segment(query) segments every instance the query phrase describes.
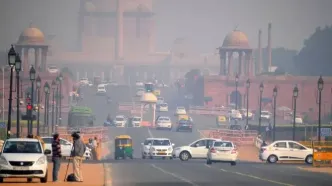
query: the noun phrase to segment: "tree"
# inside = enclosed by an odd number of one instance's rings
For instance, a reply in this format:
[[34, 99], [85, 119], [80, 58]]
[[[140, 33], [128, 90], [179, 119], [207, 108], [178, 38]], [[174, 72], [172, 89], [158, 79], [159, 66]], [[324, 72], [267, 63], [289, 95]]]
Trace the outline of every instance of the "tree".
[[332, 26], [327, 26], [323, 29], [318, 27], [314, 33], [306, 40], [304, 42], [304, 46], [299, 53], [294, 59], [295, 71], [297, 75], [314, 76], [322, 75], [325, 76], [332, 76], [332, 71], [330, 70], [332, 67], [331, 59], [332, 61], [332, 51], [331, 53], [332, 45]]

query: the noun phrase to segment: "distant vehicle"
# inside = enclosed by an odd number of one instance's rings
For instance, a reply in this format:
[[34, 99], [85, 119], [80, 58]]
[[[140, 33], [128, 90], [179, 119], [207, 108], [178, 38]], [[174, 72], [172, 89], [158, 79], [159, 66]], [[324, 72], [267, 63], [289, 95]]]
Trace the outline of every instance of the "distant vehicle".
[[97, 95], [105, 95], [106, 93], [106, 86], [103, 84], [101, 84], [97, 86]]
[[102, 81], [100, 76], [95, 76], [93, 79], [93, 83], [94, 85], [98, 85], [101, 84]]
[[279, 140], [281, 141], [276, 141], [269, 145], [262, 147], [261, 148], [259, 154], [259, 159], [263, 161], [267, 161], [269, 163], [275, 163], [278, 161], [304, 161], [308, 164], [312, 164], [313, 162], [313, 149], [309, 148], [306, 147], [299, 143], [295, 141], [287, 140]]
[[48, 68], [48, 72], [51, 73], [58, 73], [59, 71], [59, 69], [55, 66], [49, 66]]
[[264, 121], [270, 121], [271, 117], [271, 113], [268, 111], [261, 111], [261, 119]]
[[296, 116], [295, 121], [296, 124], [303, 124], [303, 121], [301, 116]]
[[158, 139], [156, 138], [145, 138], [147, 139], [143, 142], [145, 143], [141, 143], [141, 147], [142, 157], [144, 159], [149, 156], [151, 146], [154, 139]]
[[71, 127], [90, 127], [94, 125], [95, 116], [94, 118], [94, 116], [91, 108], [82, 106], [72, 106], [68, 114], [68, 126]]
[[164, 98], [162, 97], [157, 97], [157, 105], [164, 103]]
[[183, 107], [178, 107], [177, 106], [175, 115], [186, 115], [187, 113], [186, 114], [186, 109]]
[[89, 81], [88, 78], [80, 78], [80, 81], [79, 81], [81, 85], [89, 85]]
[[193, 125], [191, 121], [189, 120], [180, 120], [179, 122], [178, 120], [178, 125], [176, 129], [177, 132], [183, 131], [187, 131], [192, 132], [193, 128]]
[[137, 116], [135, 116], [129, 119], [129, 124], [130, 122], [131, 127], [141, 127], [142, 118]]
[[173, 159], [172, 154], [174, 144], [167, 138], [155, 138], [157, 139], [153, 139], [152, 143], [149, 150], [149, 155], [150, 159], [157, 158], [155, 157], [160, 157], [164, 159], [168, 158]]
[[51, 154], [51, 149], [43, 149], [41, 142], [37, 139], [17, 138], [8, 139], [4, 142], [0, 157], [0, 164], [1, 168], [0, 175], [0, 183], [4, 182], [4, 178], [27, 178], [29, 182], [33, 178], [39, 178], [42, 183], [47, 183], [48, 173], [48, 166], [47, 155]]
[[140, 81], [136, 81], [135, 85], [139, 87], [143, 87], [144, 85], [144, 83]]
[[243, 119], [248, 118], [249, 119], [253, 119], [253, 113], [250, 111], [248, 111], [248, 117], [247, 114], [247, 109], [241, 109], [239, 110], [241, 114]]
[[156, 123], [156, 127], [157, 131], [159, 129], [165, 129], [172, 130], [172, 123], [170, 117], [165, 116], [161, 116], [159, 117], [158, 118]]
[[207, 155], [207, 164], [211, 164], [214, 162], [220, 162], [229, 163], [233, 166], [235, 166], [237, 161], [238, 153], [238, 152], [235, 145], [231, 142], [229, 141], [214, 141], [210, 147], [208, 146], [207, 145], [208, 150]]
[[167, 103], [163, 103], [158, 105], [157, 106], [157, 110], [160, 112], [168, 112], [168, 104]]
[[239, 110], [237, 110], [233, 109], [228, 112], [228, 117], [232, 120], [242, 120], [242, 115]]
[[138, 97], [142, 96], [145, 92], [146, 91], [142, 88], [139, 88], [136, 92], [136, 96]]
[[114, 122], [115, 126], [118, 127], [125, 127], [127, 122], [126, 117], [123, 115], [119, 115], [115, 117]]

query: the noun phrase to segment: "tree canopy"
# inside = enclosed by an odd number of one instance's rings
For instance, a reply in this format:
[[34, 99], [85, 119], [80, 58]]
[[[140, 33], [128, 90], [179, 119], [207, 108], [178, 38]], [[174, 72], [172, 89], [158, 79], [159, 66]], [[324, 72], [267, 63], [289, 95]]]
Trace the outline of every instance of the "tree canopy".
[[294, 59], [294, 67], [295, 65], [294, 71], [297, 75], [314, 76], [322, 75], [325, 76], [332, 76], [332, 62], [331, 64], [332, 56], [332, 26], [327, 26], [323, 29], [319, 27], [316, 30], [308, 39], [304, 41], [304, 46], [299, 53]]

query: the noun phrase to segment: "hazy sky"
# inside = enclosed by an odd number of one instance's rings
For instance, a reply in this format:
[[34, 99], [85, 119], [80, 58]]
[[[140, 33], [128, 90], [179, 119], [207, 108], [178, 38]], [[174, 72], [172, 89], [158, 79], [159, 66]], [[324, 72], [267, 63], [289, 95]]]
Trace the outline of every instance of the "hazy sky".
[[[169, 50], [172, 43], [177, 37], [183, 37], [188, 38], [193, 45], [201, 52], [213, 52], [215, 48], [221, 45], [226, 34], [234, 29], [238, 24], [238, 29], [246, 33], [248, 36], [251, 46], [257, 47], [257, 31], [261, 28], [263, 32], [263, 47], [267, 42], [267, 26], [268, 22], [272, 22], [272, 31], [273, 35], [272, 40], [273, 47], [277, 47], [282, 46], [293, 49], [300, 49], [303, 45], [303, 40], [309, 37], [315, 30], [316, 26], [332, 25], [332, 0], [155, 0], [154, 6], [154, 10], [156, 14], [157, 30], [157, 49], [160, 51]], [[0, 0], [0, 50], [7, 48], [10, 44], [16, 41], [19, 35], [24, 28], [28, 27], [31, 21], [43, 31], [45, 35], [52, 34], [56, 35], [57, 43], [61, 43], [66, 47], [70, 47], [74, 45], [77, 26], [77, 16], [79, 0]]]

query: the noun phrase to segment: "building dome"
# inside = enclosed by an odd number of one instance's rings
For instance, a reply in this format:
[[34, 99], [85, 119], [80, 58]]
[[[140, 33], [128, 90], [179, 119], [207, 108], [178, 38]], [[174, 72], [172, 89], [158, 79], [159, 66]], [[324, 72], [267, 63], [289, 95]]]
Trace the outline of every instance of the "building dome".
[[22, 32], [20, 36], [17, 44], [24, 45], [41, 45], [45, 44], [45, 37], [42, 31], [39, 29], [30, 25], [30, 27], [26, 29]]
[[88, 12], [95, 12], [96, 10], [96, 9], [95, 5], [91, 2], [86, 2], [85, 5], [85, 10]]
[[242, 32], [237, 30], [234, 30], [226, 36], [223, 42], [223, 43], [222, 47], [229, 48], [236, 48], [243, 49], [241, 48], [247, 49], [245, 48], [250, 48], [248, 39], [245, 33]]

